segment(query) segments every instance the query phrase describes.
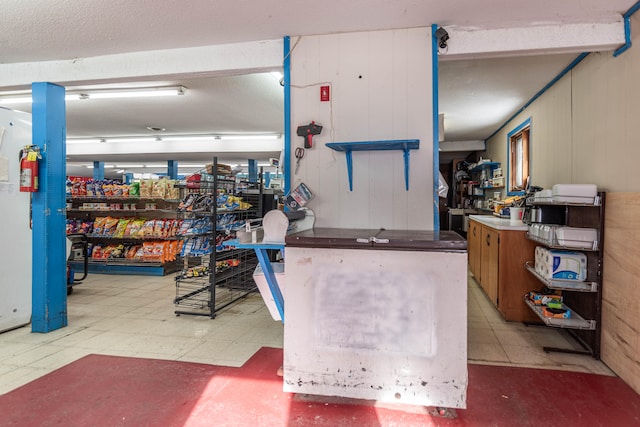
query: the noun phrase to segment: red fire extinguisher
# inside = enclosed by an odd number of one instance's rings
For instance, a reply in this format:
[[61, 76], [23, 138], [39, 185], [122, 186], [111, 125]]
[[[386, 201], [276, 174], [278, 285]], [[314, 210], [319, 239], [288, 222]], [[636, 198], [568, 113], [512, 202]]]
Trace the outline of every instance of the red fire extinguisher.
[[42, 158], [40, 152], [39, 147], [35, 145], [28, 146], [25, 146], [20, 152], [20, 192], [38, 192], [38, 182], [39, 166], [38, 161]]

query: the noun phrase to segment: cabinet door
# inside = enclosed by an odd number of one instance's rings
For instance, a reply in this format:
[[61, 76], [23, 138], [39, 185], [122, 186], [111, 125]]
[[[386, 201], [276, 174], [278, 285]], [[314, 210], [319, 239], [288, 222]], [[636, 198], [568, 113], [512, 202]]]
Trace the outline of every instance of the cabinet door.
[[492, 302], [497, 306], [498, 300], [498, 277], [499, 255], [499, 232], [483, 226], [482, 241], [482, 251], [480, 271], [481, 279], [481, 285]]
[[482, 250], [481, 244], [482, 226], [478, 223], [474, 221], [469, 221], [468, 240], [468, 249], [469, 267], [471, 272], [477, 281], [480, 282], [480, 270], [481, 248]]

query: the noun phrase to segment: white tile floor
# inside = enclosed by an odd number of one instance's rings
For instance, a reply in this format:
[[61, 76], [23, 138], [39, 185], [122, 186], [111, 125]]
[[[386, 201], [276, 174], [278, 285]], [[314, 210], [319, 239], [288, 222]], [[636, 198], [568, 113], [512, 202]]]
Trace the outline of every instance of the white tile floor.
[[[262, 346], [283, 347], [283, 324], [272, 319], [259, 294], [254, 294], [220, 312], [214, 320], [198, 316], [175, 316], [172, 301], [175, 293], [173, 276], [160, 277], [121, 276], [92, 274], [80, 285], [76, 286], [68, 301], [68, 327], [45, 334], [31, 333], [29, 326], [0, 334], [0, 395], [88, 354], [94, 353], [123, 356], [178, 360], [232, 366], [240, 366]], [[555, 329], [531, 327], [503, 321], [471, 276], [469, 286], [468, 355], [471, 363], [494, 364], [572, 370], [612, 375], [611, 371], [602, 363], [585, 356], [542, 352], [542, 345], [573, 346], [572, 342]]]

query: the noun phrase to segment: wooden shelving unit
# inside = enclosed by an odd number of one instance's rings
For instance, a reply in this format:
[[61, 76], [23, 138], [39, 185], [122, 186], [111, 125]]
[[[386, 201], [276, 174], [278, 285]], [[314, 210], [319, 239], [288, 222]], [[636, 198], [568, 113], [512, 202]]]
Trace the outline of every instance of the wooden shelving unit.
[[525, 301], [547, 326], [562, 328], [566, 329], [583, 347], [583, 351], [570, 350], [561, 348], [545, 347], [544, 351], [550, 351], [587, 354], [599, 360], [600, 356], [602, 296], [603, 258], [604, 234], [605, 192], [599, 192], [593, 203], [576, 203], [528, 200], [526, 204], [546, 210], [557, 210], [562, 211], [565, 222], [563, 226], [582, 228], [593, 228], [597, 230], [597, 239], [593, 244], [580, 247], [561, 246], [555, 239], [543, 240], [536, 236], [526, 235], [529, 239], [549, 248], [570, 251], [579, 251], [585, 254], [587, 258], [587, 278], [584, 282], [561, 280], [551, 280], [543, 277], [536, 272], [534, 264], [530, 262], [525, 263], [525, 268], [546, 288], [562, 292], [564, 308], [571, 311], [571, 319], [558, 319], [545, 317], [540, 307], [533, 304], [525, 298]]

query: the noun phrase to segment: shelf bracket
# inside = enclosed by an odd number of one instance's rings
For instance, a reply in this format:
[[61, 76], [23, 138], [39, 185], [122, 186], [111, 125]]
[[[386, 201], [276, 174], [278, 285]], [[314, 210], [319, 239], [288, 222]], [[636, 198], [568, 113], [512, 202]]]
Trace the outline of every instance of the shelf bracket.
[[353, 160], [352, 155], [353, 151], [364, 151], [397, 150], [403, 151], [404, 167], [404, 178], [406, 191], [409, 191], [409, 172], [410, 150], [419, 148], [419, 140], [389, 140], [385, 141], [371, 141], [349, 142], [342, 142], [326, 143], [326, 146], [336, 151], [341, 151], [345, 153], [349, 186], [349, 190], [353, 192]]

